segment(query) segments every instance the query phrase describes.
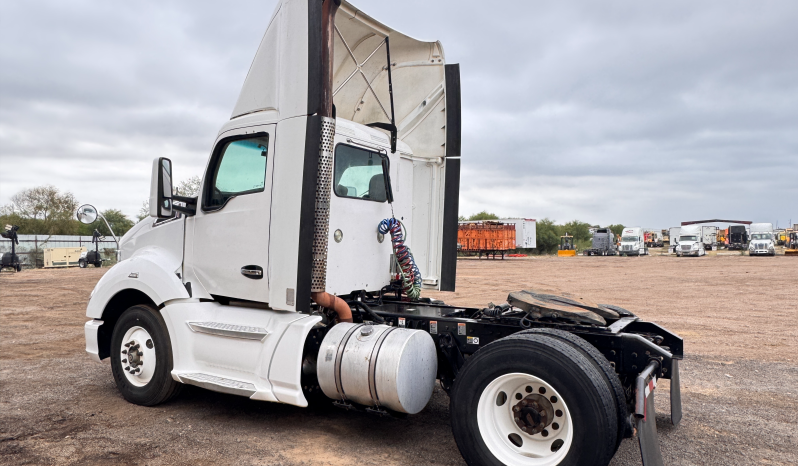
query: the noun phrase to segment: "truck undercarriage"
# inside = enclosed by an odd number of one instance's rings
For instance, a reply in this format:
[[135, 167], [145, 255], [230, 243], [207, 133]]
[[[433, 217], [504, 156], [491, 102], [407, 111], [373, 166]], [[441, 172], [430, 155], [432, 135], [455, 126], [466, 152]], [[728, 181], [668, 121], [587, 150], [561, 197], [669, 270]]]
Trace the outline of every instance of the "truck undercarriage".
[[[654, 323], [644, 321], [625, 309], [612, 305], [577, 302], [568, 294], [556, 295], [526, 291], [509, 295], [508, 301], [517, 305], [532, 304], [524, 309], [507, 304], [485, 308], [455, 307], [427, 297], [413, 303], [402, 296], [397, 282], [392, 293], [375, 295], [362, 291], [343, 297], [354, 310], [354, 322], [360, 326], [383, 325], [424, 331], [432, 336], [438, 355], [437, 378], [442, 388], [450, 395], [460, 372], [474, 354], [496, 342], [515, 336], [532, 334], [564, 340], [570, 344], [585, 349], [588, 345], [596, 350], [588, 352], [599, 367], [606, 362], [604, 374], [615, 393], [618, 411], [618, 442], [637, 433], [644, 465], [663, 465], [656, 430], [653, 391], [658, 379], [670, 379], [671, 423], [678, 425], [682, 416], [679, 370], [679, 362], [683, 357], [683, 342], [680, 337]], [[313, 360], [320, 351], [328, 326], [320, 325], [312, 330], [305, 349], [305, 357]], [[538, 425], [528, 424], [529, 431], [544, 432], [553, 422], [540, 415], [544, 410], [532, 409], [531, 419], [538, 420]], [[320, 391], [314, 371], [308, 371], [303, 377], [303, 387], [309, 397]], [[391, 415], [390, 410], [371, 407], [361, 409], [374, 414]], [[355, 405], [337, 400], [335, 405], [348, 409], [358, 409]], [[335, 314], [326, 310], [325, 322], [334, 322]], [[592, 323], [585, 322], [597, 317], [599, 321]], [[316, 312], [325, 313], [325, 309], [319, 308]]]

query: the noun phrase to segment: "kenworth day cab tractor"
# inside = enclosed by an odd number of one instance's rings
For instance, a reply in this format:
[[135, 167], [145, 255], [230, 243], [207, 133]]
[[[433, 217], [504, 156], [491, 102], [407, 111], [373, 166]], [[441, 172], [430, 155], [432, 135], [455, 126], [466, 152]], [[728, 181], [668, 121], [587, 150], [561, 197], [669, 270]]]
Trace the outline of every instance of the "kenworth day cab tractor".
[[621, 308], [539, 288], [511, 293], [506, 304], [462, 308], [420, 296], [424, 289], [455, 290], [461, 137], [459, 66], [446, 63], [441, 43], [415, 40], [371, 18], [348, 3], [331, 0], [281, 0], [273, 13], [229, 121], [222, 126], [212, 148], [198, 196], [173, 196], [171, 160], [154, 159], [149, 219], [139, 222], [120, 241], [120, 261], [99, 280], [89, 299], [85, 329], [87, 352], [97, 361], [108, 358], [119, 391], [131, 403], [150, 406], [170, 400], [184, 383], [260, 400], [306, 407], [310, 403], [332, 403], [345, 409], [383, 415], [418, 413], [427, 405], [436, 382], [449, 394], [452, 434], [469, 465], [608, 465], [623, 438], [638, 436], [644, 465], [662, 465], [653, 396], [659, 379], [670, 379], [671, 419], [675, 425], [681, 418], [678, 362], [683, 356], [682, 338]]

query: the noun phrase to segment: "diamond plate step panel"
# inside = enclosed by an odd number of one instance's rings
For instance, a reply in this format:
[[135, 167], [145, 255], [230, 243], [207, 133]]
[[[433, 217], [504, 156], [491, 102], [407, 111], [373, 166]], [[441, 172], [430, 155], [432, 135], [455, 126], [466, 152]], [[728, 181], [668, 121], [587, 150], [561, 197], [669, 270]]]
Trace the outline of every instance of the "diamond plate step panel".
[[187, 374], [179, 374], [178, 376], [183, 383], [197, 386], [218, 392], [244, 396], [250, 397], [256, 392], [256, 388], [254, 384], [225, 378], [202, 373], [189, 373]]
[[222, 323], [216, 322], [187, 322], [192, 331], [202, 333], [228, 337], [262, 341], [269, 333], [265, 328]]

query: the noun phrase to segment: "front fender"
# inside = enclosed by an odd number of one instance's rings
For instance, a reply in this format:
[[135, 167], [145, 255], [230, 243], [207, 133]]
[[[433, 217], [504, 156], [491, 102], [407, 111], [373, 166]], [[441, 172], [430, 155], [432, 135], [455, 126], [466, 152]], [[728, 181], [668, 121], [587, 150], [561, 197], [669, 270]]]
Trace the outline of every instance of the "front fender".
[[133, 256], [120, 262], [110, 269], [99, 281], [92, 292], [87, 309], [87, 317], [98, 319], [102, 318], [105, 309], [111, 299], [119, 292], [128, 289], [133, 289], [143, 292], [157, 305], [173, 299], [185, 299], [190, 297], [178, 274], [181, 267], [182, 259], [166, 248], [155, 246], [147, 246], [136, 251]]

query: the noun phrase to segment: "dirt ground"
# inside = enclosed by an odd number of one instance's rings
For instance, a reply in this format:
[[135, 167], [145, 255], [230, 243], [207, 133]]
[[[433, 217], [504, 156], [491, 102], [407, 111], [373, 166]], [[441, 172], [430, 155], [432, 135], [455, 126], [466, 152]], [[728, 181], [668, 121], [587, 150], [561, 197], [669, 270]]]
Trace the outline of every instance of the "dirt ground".
[[[108, 361], [93, 364], [84, 353], [83, 325], [89, 292], [106, 269], [72, 269], [68, 270], [26, 270], [18, 274], [3, 272], [0, 276], [0, 464], [128, 464], [399, 465], [464, 465], [449, 428], [448, 397], [438, 389], [424, 412], [401, 420], [379, 418], [332, 409], [318, 410], [268, 403], [187, 387], [176, 401], [150, 409], [126, 403], [115, 388]], [[798, 464], [798, 330], [798, 257], [781, 256], [757, 258], [730, 256], [681, 258], [656, 256], [637, 258], [598, 257], [459, 260], [456, 293], [426, 293], [454, 304], [478, 306], [505, 301], [508, 292], [535, 286], [555, 287], [599, 301], [623, 306], [684, 336], [686, 356], [681, 367], [684, 419], [678, 428], [669, 426], [668, 383], [663, 381], [657, 391], [658, 427], [666, 465], [709, 465]], [[625, 440], [611, 465], [640, 465], [636, 441]]]

